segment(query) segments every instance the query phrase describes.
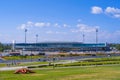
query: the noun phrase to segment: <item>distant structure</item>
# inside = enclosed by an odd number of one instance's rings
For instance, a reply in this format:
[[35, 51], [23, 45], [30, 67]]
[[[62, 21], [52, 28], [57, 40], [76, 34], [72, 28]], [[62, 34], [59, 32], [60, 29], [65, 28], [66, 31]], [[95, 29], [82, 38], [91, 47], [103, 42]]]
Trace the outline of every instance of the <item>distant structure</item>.
[[44, 42], [40, 43], [16, 43], [15, 45], [15, 49], [18, 50], [22, 50], [26, 44], [26, 49], [24, 50], [31, 51], [32, 50], [33, 51], [48, 52], [70, 52], [71, 51], [78, 52], [93, 51], [97, 51], [95, 50], [100, 51], [110, 51], [110, 46], [108, 44], [104, 43], [96, 43], [98, 44], [94, 43], [88, 43], [74, 42]]

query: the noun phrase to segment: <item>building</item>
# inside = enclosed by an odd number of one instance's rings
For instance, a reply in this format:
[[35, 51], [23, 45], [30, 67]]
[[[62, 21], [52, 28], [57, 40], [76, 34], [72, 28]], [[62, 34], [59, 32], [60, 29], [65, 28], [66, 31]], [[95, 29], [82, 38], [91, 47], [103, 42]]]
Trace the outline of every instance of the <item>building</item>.
[[23, 43], [16, 43], [15, 45], [15, 49], [18, 50], [34, 51], [49, 52], [71, 52], [69, 51], [78, 52], [93, 51], [110, 51], [110, 46], [108, 44], [104, 43], [96, 43], [98, 44], [94, 43], [88, 43], [74, 42], [43, 42], [41, 43], [25, 43], [27, 44]]

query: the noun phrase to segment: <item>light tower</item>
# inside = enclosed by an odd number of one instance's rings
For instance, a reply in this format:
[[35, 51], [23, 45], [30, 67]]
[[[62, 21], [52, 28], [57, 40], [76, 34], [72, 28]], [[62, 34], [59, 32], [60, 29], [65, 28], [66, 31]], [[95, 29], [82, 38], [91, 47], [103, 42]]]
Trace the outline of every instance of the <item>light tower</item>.
[[96, 51], [97, 53], [97, 49], [98, 37], [98, 28], [96, 28]]
[[98, 42], [98, 28], [96, 28], [96, 45]]
[[36, 34], [36, 44], [35, 47], [37, 51], [37, 47], [38, 39], [38, 34]]
[[15, 51], [15, 40], [13, 40], [12, 43], [12, 51]]
[[83, 44], [85, 41], [85, 34], [83, 33], [82, 37], [83, 35]]
[[38, 41], [38, 34], [36, 34], [36, 44]]
[[25, 49], [26, 47], [26, 43], [27, 41], [26, 39], [27, 35], [26, 37], [27, 29], [25, 29]]

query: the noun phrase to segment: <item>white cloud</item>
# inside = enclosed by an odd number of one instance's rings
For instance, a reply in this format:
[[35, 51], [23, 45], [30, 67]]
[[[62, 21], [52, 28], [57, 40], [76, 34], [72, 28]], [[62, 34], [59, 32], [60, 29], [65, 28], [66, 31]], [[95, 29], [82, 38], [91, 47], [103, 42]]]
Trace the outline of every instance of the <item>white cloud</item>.
[[56, 23], [52, 25], [57, 28], [67, 28], [71, 26], [67, 24], [64, 24], [66, 23], [59, 25], [61, 24]]
[[46, 26], [49, 27], [51, 26], [51, 23], [47, 22], [49, 23], [46, 23]]
[[76, 20], [79, 22], [80, 22], [83, 20], [81, 19]]
[[105, 10], [106, 13], [114, 13], [112, 14], [116, 13], [120, 13], [120, 9], [112, 7], [107, 7]]
[[102, 8], [100, 7], [95, 6], [91, 8], [91, 13], [95, 14], [99, 14], [103, 12]]
[[120, 18], [120, 14], [114, 14], [115, 19], [116, 18]]
[[110, 31], [101, 31], [100, 33], [99, 31], [98, 37], [99, 35], [99, 40], [105, 42], [114, 42], [112, 43], [116, 42], [119, 42], [120, 37], [117, 36], [120, 36], [120, 31], [108, 32]]
[[52, 25], [55, 27], [62, 27], [57, 23], [56, 23]]
[[64, 29], [65, 28], [70, 27], [69, 25], [65, 24], [63, 24]]
[[28, 29], [34, 27], [34, 28], [37, 27], [47, 27], [51, 26], [51, 23], [47, 22], [38, 22], [34, 23], [34, 22], [29, 21], [25, 24], [22, 24], [22, 25], [17, 28], [19, 29], [23, 29], [21, 30], [25, 29]]
[[[75, 32], [94, 32], [96, 30], [96, 28], [99, 28], [99, 26], [90, 26], [85, 24], [77, 24], [78, 29]], [[74, 32], [74, 31], [73, 32]]]
[[73, 29], [71, 29], [71, 32], [75, 33], [79, 32], [79, 30]]
[[[76, 26], [79, 26], [75, 29], [73, 29], [71, 30], [72, 34], [74, 34], [75, 37], [78, 36], [76, 39], [80, 40], [78, 39], [82, 38], [82, 34], [84, 33], [85, 37], [85, 42], [95, 42], [96, 38], [95, 30], [97, 27], [99, 29], [98, 33], [98, 42], [106, 42], [110, 43], [113, 42], [114, 43], [115, 42], [120, 42], [120, 41], [119, 41], [120, 37], [117, 36], [120, 36], [120, 31], [118, 30], [119, 31], [110, 32], [106, 30], [102, 30], [100, 29], [99, 28], [100, 27], [96, 26], [91, 27], [93, 26], [89, 26], [85, 24], [79, 24]], [[81, 40], [82, 42], [82, 39]]]
[[91, 10], [92, 8], [91, 13], [95, 14], [99, 14], [103, 13], [112, 17], [116, 18], [120, 18], [120, 9], [118, 8], [110, 7], [106, 7], [104, 11], [101, 7], [99, 7], [95, 6], [91, 8]]
[[20, 24], [22, 25], [17, 28], [18, 29], [22, 29], [20, 30], [26, 29], [30, 29], [28, 28], [33, 27], [34, 23], [30, 21], [29, 21], [25, 24]]
[[36, 28], [37, 27], [49, 27], [50, 25], [50, 23], [40, 22], [38, 22], [34, 24]]
[[66, 28], [71, 26], [67, 24], [64, 24], [55, 23], [45, 22], [34, 22], [28, 21], [27, 23], [23, 24], [22, 24], [16, 29], [21, 29], [21, 30], [25, 29], [36, 28], [34, 27], [39, 28], [49, 27], [54, 28], [52, 27], [57, 28]]
[[39, 22], [35, 23], [36, 28], [37, 27], [41, 27], [45, 26], [45, 23], [42, 22], [38, 23]]
[[28, 21], [26, 25], [28, 27], [33, 27], [34, 23], [30, 21]]
[[18, 26], [18, 29], [22, 29], [22, 30], [26, 28], [26, 24], [22, 24], [19, 28]]
[[112, 7], [107, 7], [105, 10], [105, 12], [106, 14], [111, 16], [115, 18], [120, 18], [120, 9]]
[[47, 34], [66, 34], [66, 32], [54, 31], [46, 31]]
[[68, 33], [64, 32], [56, 31], [55, 34], [66, 34]]
[[[30, 21], [26, 22], [27, 23], [21, 25], [19, 28], [23, 29], [28, 28], [26, 29], [31, 28], [31, 30], [32, 28], [31, 32], [36, 33], [36, 32], [43, 36], [46, 36], [47, 40], [50, 40], [52, 36], [52, 40], [57, 37], [58, 40], [69, 40], [78, 41], [82, 41], [82, 35], [84, 32], [85, 36], [85, 42], [95, 42], [95, 34], [96, 36], [95, 31], [97, 27], [98, 29], [101, 27], [97, 26], [93, 26], [86, 24], [81, 23], [81, 22], [76, 25], [72, 25], [72, 26], [68, 24], [53, 23], [47, 22], [33, 22]], [[120, 36], [120, 31], [111, 32], [99, 30], [98, 35], [99, 39], [98, 37], [99, 40], [97, 41], [102, 42], [119, 42], [120, 37], [117, 36]], [[32, 37], [31, 33], [28, 33], [28, 37], [30, 38], [29, 41], [29, 42], [32, 41], [31, 35]], [[16, 40], [19, 41], [21, 40], [22, 42], [21, 38], [18, 37]], [[116, 17], [118, 17], [120, 16], [116, 14]], [[48, 27], [46, 28], [44, 30], [44, 27]], [[36, 28], [36, 29], [32, 29], [34, 28]], [[42, 29], [37, 29], [39, 28], [40, 28]], [[73, 26], [75, 27], [72, 27]], [[69, 27], [71, 28], [68, 28]], [[38, 31], [40, 32], [37, 32]], [[30, 37], [29, 36], [30, 34]]]
[[54, 33], [52, 32], [54, 31], [48, 31], [45, 33], [50, 34]]

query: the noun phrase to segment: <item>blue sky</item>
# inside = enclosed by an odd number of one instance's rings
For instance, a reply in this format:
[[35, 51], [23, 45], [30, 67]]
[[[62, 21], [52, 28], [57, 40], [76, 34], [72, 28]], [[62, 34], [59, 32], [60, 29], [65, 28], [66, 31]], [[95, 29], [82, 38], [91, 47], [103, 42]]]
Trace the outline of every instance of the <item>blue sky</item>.
[[62, 41], [68, 42], [66, 41], [73, 42], [82, 42], [83, 40], [82, 34], [83, 35], [84, 33], [85, 37], [85, 42], [94, 43], [96, 39], [95, 30], [97, 27], [98, 29], [98, 42], [103, 43], [103, 42], [114, 43], [120, 43], [120, 0], [0, 0], [0, 42], [5, 43], [9, 43], [13, 41], [14, 40], [17, 42], [25, 42], [25, 34], [24, 29], [27, 29], [27, 42], [35, 42], [36, 40], [36, 36], [34, 35], [38, 34], [38, 41], [41, 42], [61, 41], [64, 42]]

